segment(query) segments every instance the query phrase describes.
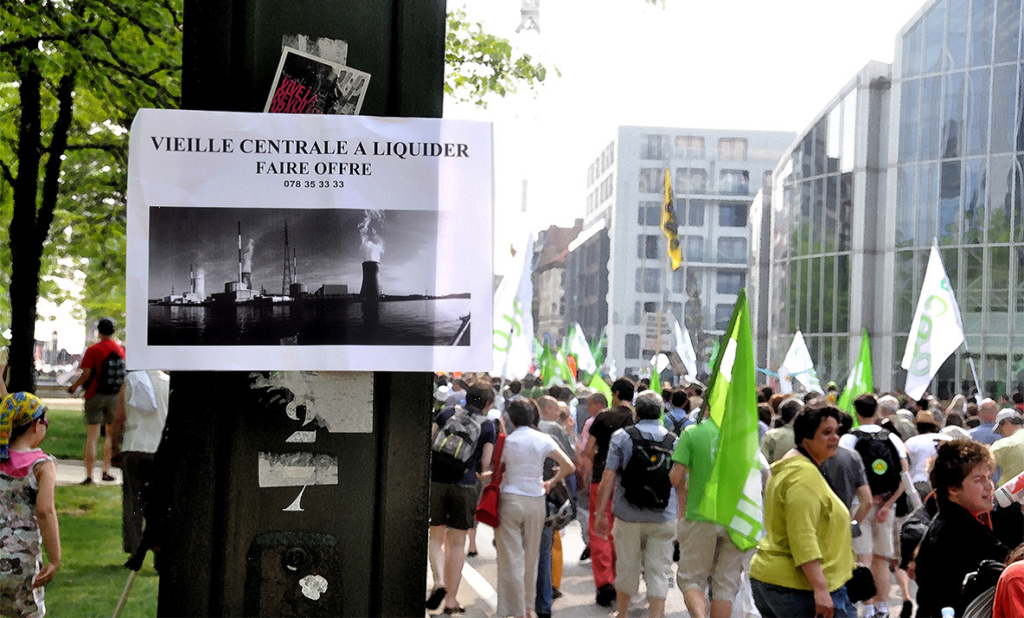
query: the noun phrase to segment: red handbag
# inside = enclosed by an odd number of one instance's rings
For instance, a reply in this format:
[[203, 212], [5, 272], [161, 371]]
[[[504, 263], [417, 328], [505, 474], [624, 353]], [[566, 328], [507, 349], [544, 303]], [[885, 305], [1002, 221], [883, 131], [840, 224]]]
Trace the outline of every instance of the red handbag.
[[475, 520], [496, 529], [499, 524], [498, 512], [502, 474], [501, 456], [505, 438], [505, 434], [498, 434], [493, 451], [492, 468], [493, 472], [490, 482], [484, 486], [475, 514]]

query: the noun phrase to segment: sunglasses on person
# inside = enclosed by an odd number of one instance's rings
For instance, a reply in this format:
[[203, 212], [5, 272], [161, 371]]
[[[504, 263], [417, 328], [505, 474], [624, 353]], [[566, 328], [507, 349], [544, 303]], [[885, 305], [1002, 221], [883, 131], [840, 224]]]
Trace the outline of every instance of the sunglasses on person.
[[44, 428], [48, 428], [50, 424], [49, 420], [44, 417], [40, 418], [36, 421], [44, 426]]

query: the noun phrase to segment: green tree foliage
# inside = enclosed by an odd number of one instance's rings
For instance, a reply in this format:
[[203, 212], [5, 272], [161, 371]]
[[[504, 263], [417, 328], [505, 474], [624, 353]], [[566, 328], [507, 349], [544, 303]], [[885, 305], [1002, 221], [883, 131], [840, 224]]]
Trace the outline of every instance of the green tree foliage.
[[33, 389], [32, 355], [38, 295], [60, 301], [65, 292], [49, 278], [40, 275], [67, 276], [79, 271], [85, 276], [84, 304], [90, 317], [104, 314], [123, 315], [125, 254], [125, 196], [127, 161], [127, 130], [139, 107], [176, 107], [180, 89], [181, 0], [9, 0], [0, 11], [0, 215], [7, 232], [0, 254], [0, 277], [9, 288], [9, 297], [0, 299], [0, 324], [11, 329], [11, 388]]
[[486, 96], [492, 94], [502, 97], [515, 92], [520, 85], [532, 89], [537, 87], [546, 79], [547, 68], [527, 54], [516, 57], [511, 41], [484, 32], [482, 24], [468, 20], [464, 10], [456, 9], [447, 13], [445, 94], [458, 102], [467, 102], [487, 108]]
[[[0, 284], [10, 295], [0, 294], [0, 332], [10, 328], [11, 388], [22, 390], [34, 388], [32, 365], [37, 300], [40, 296], [60, 303], [72, 294], [57, 283], [61, 278], [85, 282], [81, 301], [87, 325], [108, 314], [123, 324], [125, 301], [126, 199], [128, 128], [139, 107], [176, 108], [180, 98], [183, 0], [7, 0], [0, 4]], [[448, 13], [445, 92], [457, 100], [485, 106], [486, 95], [504, 96], [523, 84], [533, 89], [545, 80], [546, 68], [526, 55], [517, 55], [509, 41], [486, 34], [480, 24], [469, 21], [460, 9]]]

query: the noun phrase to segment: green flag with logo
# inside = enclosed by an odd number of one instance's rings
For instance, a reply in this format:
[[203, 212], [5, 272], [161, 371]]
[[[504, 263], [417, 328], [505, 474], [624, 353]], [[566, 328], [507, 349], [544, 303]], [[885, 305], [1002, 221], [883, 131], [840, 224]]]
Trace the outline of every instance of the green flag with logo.
[[745, 289], [742, 289], [728, 327], [722, 341], [709, 382], [706, 403], [709, 419], [719, 427], [719, 441], [711, 472], [697, 511], [701, 516], [726, 528], [733, 543], [742, 551], [754, 548], [762, 535], [763, 523], [760, 462], [757, 456], [758, 444], [758, 423], [751, 327]]
[[857, 423], [857, 418], [853, 408], [853, 401], [860, 395], [873, 392], [873, 376], [869, 338], [867, 330], [863, 329], [862, 340], [858, 357], [848, 379], [837, 405], [841, 409], [850, 414], [853, 418], [855, 427]]

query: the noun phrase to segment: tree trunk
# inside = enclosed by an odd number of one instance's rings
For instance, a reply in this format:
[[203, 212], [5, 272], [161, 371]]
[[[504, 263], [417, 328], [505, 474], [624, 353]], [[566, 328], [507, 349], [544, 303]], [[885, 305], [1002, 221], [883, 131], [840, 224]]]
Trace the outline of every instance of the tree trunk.
[[[11, 256], [11, 283], [9, 292], [11, 301], [10, 391], [35, 391], [34, 351], [35, 343], [34, 333], [43, 252], [53, 218], [59, 191], [59, 180], [62, 157], [66, 151], [72, 116], [74, 74], [64, 76], [57, 87], [58, 113], [49, 133], [51, 137], [45, 169], [42, 169], [44, 148], [42, 141], [42, 76], [31, 58], [25, 58], [19, 72], [21, 113], [18, 147], [18, 174], [14, 184], [14, 208], [9, 233]], [[39, 188], [40, 176], [43, 180], [41, 194]]]

